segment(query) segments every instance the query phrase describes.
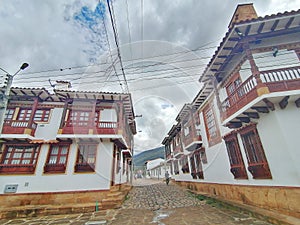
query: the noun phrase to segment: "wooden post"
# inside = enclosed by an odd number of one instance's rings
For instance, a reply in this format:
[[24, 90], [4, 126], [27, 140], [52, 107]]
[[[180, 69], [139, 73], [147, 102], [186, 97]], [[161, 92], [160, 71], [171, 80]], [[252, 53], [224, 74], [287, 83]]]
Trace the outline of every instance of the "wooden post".
[[256, 86], [258, 96], [260, 96], [264, 94], [270, 93], [269, 89], [268, 88], [262, 81], [260, 77], [260, 72], [257, 66], [253, 57], [252, 52], [251, 50], [248, 42], [245, 42], [243, 45], [243, 47], [245, 51], [247, 58], [248, 59], [250, 64], [251, 70], [253, 77], [255, 77], [257, 84], [257, 88]]
[[33, 122], [35, 114], [38, 104], [38, 98], [35, 98], [34, 101], [33, 105], [31, 109], [32, 110], [31, 113], [28, 123], [28, 128], [29, 128], [31, 129]]

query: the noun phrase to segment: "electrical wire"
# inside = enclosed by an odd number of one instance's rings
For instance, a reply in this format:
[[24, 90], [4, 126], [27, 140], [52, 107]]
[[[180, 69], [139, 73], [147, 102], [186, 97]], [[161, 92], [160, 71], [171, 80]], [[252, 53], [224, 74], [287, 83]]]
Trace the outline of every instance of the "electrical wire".
[[109, 8], [109, 13], [111, 21], [111, 23], [113, 30], [114, 38], [116, 45], [118, 55], [119, 59], [119, 61], [122, 73], [125, 84], [126, 90], [128, 94], [129, 92], [128, 84], [127, 82], [123, 66], [122, 59], [120, 51], [119, 43], [118, 40], [117, 27], [113, 18], [112, 12], [113, 10], [113, 5], [111, 9], [111, 7], [109, 1], [111, 0], [107, 0], [108, 10]]

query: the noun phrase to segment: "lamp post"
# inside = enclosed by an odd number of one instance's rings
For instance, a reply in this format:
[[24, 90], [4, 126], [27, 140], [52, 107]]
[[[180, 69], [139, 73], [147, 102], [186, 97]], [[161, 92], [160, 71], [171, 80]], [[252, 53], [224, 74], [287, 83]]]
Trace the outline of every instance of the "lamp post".
[[26, 69], [29, 65], [28, 63], [23, 63], [17, 71], [12, 75], [8, 73], [8, 72], [0, 67], [0, 71], [1, 70], [6, 73], [7, 79], [7, 83], [6, 87], [4, 84], [3, 93], [0, 94], [1, 95], [0, 104], [0, 135], [1, 137], [4, 120], [5, 115], [7, 107], [8, 100], [12, 83], [14, 76], [15, 76], [22, 70]]

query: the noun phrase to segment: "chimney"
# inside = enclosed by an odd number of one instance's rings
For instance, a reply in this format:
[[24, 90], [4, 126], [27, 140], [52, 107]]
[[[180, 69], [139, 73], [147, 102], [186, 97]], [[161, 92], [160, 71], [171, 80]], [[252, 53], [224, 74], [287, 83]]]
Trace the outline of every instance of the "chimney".
[[71, 83], [70, 81], [56, 80], [55, 89], [58, 90], [69, 90], [71, 87]]
[[242, 21], [254, 19], [258, 18], [257, 14], [253, 5], [253, 3], [249, 3], [247, 4], [239, 4], [236, 9], [234, 13], [232, 18], [228, 27], [229, 28], [231, 29], [234, 25], [234, 24], [238, 23]]

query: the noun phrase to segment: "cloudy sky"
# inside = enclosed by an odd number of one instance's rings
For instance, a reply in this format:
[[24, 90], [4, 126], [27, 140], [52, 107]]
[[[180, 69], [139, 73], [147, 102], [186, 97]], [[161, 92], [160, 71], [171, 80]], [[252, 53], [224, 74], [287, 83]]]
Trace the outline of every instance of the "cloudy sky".
[[[66, 80], [71, 81], [74, 90], [89, 90], [123, 92], [130, 91], [133, 97], [135, 114], [143, 116], [136, 118], [138, 133], [135, 138], [135, 153], [159, 146], [174, 122], [176, 116], [184, 103], [191, 102], [201, 86], [197, 81], [213, 53], [226, 33], [228, 24], [237, 5], [250, 1], [226, 0], [139, 0], [111, 0], [112, 14], [116, 26], [117, 42], [120, 48], [120, 53], [125, 74], [125, 82], [117, 55], [116, 45], [106, 0], [4, 0], [0, 0], [0, 33], [1, 37], [0, 54], [0, 67], [13, 74], [23, 62], [28, 62], [31, 66], [15, 77], [13, 86], [30, 87], [45, 87], [51, 91], [49, 80], [54, 84], [56, 80]], [[286, 11], [296, 10], [300, 8], [300, 0], [252, 0], [259, 16], [263, 16]], [[0, 71], [0, 76], [3, 77], [4, 73]]]

